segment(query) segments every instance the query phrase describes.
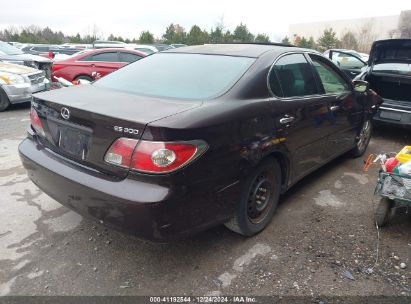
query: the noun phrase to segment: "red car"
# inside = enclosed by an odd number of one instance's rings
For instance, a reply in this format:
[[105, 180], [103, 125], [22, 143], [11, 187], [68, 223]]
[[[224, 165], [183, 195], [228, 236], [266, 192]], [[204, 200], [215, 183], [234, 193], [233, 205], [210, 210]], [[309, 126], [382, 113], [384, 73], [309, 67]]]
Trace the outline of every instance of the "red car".
[[105, 49], [96, 49], [84, 50], [69, 58], [64, 60], [54, 62], [52, 69], [52, 80], [56, 81], [54, 77], [62, 77], [69, 81], [84, 79], [91, 81], [93, 80], [92, 73], [97, 71], [102, 77], [130, 63], [138, 60], [146, 56], [146, 54], [138, 51], [121, 48], [107, 48]]

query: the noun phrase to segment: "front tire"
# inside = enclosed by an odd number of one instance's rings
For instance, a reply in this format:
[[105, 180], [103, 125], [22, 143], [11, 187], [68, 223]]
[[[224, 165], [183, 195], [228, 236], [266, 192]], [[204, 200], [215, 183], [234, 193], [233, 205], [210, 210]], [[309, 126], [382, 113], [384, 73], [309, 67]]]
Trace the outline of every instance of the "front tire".
[[373, 127], [371, 121], [371, 119], [366, 119], [368, 120], [364, 121], [360, 132], [358, 136], [358, 140], [355, 147], [351, 152], [352, 156], [356, 158], [362, 156], [365, 152], [367, 148], [371, 138]]
[[256, 234], [263, 230], [270, 222], [277, 208], [279, 200], [281, 185], [281, 170], [278, 162], [274, 159], [266, 159], [259, 164], [248, 178], [244, 181], [241, 193], [240, 201], [234, 217], [229, 222], [225, 223], [226, 227], [235, 232], [245, 236], [251, 236]]
[[4, 111], [5, 110], [9, 107], [10, 104], [9, 99], [6, 93], [0, 88], [0, 112]]

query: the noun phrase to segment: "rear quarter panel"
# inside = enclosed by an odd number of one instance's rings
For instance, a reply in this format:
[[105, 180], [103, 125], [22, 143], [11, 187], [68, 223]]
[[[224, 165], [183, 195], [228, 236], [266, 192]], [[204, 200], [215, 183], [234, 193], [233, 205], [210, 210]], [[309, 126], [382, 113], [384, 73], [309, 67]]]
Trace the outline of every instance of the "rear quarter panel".
[[[283, 149], [280, 145], [274, 146], [272, 139], [276, 136], [268, 99], [221, 101], [205, 102], [201, 107], [159, 120], [148, 124], [141, 139], [157, 141], [179, 141], [201, 139], [206, 141], [209, 147], [205, 154], [191, 164], [179, 171], [172, 174], [172, 182], [177, 184], [189, 191], [200, 193], [201, 200], [191, 201], [190, 213], [198, 220], [198, 224], [210, 217], [221, 221], [232, 216], [239, 200], [242, 181], [264, 157], [276, 150]], [[135, 178], [141, 178], [157, 182], [157, 176], [139, 175]], [[166, 184], [170, 182], [171, 176], [163, 176], [161, 182]]]

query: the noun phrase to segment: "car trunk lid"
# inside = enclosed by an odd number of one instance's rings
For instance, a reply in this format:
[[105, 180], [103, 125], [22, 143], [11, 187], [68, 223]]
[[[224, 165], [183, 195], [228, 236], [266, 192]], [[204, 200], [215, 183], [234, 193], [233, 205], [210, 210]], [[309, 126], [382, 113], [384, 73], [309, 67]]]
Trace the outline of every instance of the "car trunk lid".
[[91, 85], [81, 85], [42, 93], [34, 94], [33, 106], [37, 111], [41, 119], [45, 134], [44, 145], [56, 153], [64, 156], [80, 164], [104, 173], [123, 178], [127, 175], [128, 169], [117, 167], [104, 162], [105, 153], [117, 138], [124, 137], [135, 139], [140, 139], [147, 123], [200, 106], [202, 102], [178, 101], [146, 97], [95, 87]]
[[369, 65], [372, 65], [383, 62], [394, 62], [411, 63], [411, 39], [390, 39], [386, 40], [375, 41], [373, 44], [370, 52], [370, 56], [368, 61]]

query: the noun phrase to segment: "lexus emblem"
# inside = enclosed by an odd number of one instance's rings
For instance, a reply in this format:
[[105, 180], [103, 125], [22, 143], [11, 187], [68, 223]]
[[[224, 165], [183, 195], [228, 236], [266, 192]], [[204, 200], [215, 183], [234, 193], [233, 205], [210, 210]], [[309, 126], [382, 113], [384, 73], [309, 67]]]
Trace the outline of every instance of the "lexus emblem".
[[61, 109], [61, 115], [65, 120], [66, 118], [66, 120], [70, 118], [70, 113], [69, 109], [68, 109], [64, 107], [62, 108]]

